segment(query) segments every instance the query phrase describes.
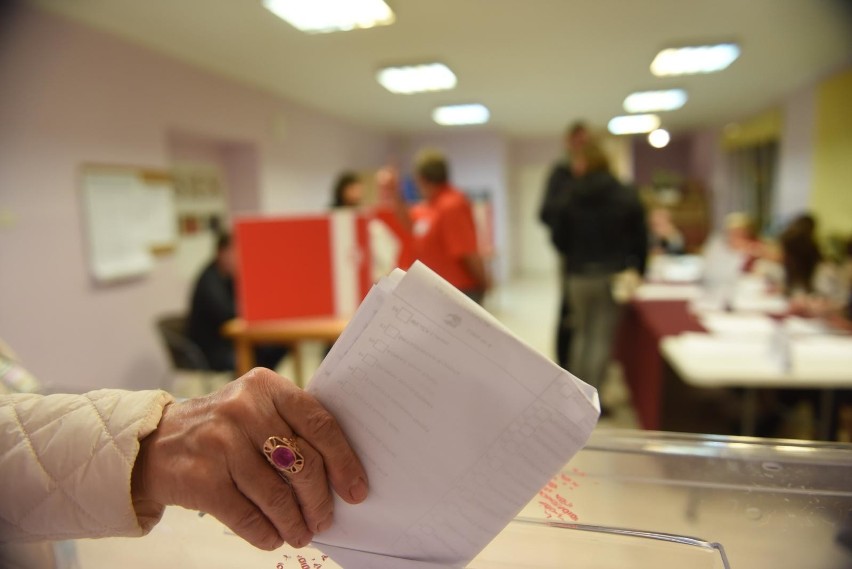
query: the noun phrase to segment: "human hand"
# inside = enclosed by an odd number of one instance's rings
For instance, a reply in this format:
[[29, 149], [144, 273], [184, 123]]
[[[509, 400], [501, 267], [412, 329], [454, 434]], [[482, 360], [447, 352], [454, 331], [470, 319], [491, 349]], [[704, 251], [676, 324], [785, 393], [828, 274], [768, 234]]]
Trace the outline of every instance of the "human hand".
[[[337, 423], [315, 398], [268, 369], [256, 368], [212, 395], [167, 406], [156, 430], [143, 440], [132, 474], [132, 491], [134, 506], [138, 512], [154, 505], [178, 505], [212, 514], [242, 538], [259, 548], [270, 550], [280, 547], [285, 541], [295, 548], [309, 544], [315, 534], [331, 526], [333, 514], [333, 501], [329, 484], [340, 497], [353, 504], [363, 501], [368, 491], [366, 473]], [[296, 439], [305, 466], [300, 472], [288, 475], [289, 485], [267, 461], [261, 450], [266, 440], [272, 435]]]

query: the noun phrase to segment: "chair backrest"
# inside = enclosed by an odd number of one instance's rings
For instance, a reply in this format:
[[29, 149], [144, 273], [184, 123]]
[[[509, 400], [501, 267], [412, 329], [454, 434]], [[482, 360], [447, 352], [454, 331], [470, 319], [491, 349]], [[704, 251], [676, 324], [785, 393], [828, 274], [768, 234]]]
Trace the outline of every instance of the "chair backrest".
[[172, 364], [176, 369], [193, 370], [210, 370], [209, 363], [201, 350], [186, 334], [186, 317], [182, 315], [168, 315], [158, 319], [157, 324], [158, 331], [166, 347]]

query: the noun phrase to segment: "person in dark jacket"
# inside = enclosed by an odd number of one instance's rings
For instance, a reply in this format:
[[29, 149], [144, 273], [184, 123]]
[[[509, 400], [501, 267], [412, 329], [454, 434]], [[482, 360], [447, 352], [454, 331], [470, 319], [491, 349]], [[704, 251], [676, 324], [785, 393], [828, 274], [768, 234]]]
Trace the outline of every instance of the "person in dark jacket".
[[[571, 167], [571, 156], [579, 152], [585, 144], [589, 137], [589, 132], [585, 123], [579, 121], [571, 124], [567, 129], [565, 135], [565, 156], [553, 168], [549, 176], [539, 212], [539, 218], [548, 228], [552, 235], [558, 224], [558, 206], [574, 179], [574, 174]], [[562, 293], [556, 335], [556, 362], [566, 370], [569, 365], [568, 358], [570, 350], [572, 330], [570, 305], [566, 296]], [[563, 257], [560, 262], [560, 273], [564, 278], [565, 270]], [[565, 289], [563, 277], [562, 289]]]
[[618, 316], [618, 307], [612, 295], [612, 285], [617, 273], [633, 268], [641, 275], [645, 269], [648, 241], [644, 210], [634, 189], [626, 187], [611, 174], [608, 160], [598, 144], [590, 140], [577, 154], [572, 165], [575, 179], [556, 207], [556, 226], [553, 233], [554, 244], [565, 257], [565, 293], [573, 312], [574, 327], [570, 358], [570, 371], [591, 385], [600, 388], [608, 365]]
[[[200, 349], [206, 358], [209, 369], [217, 371], [231, 371], [235, 369], [235, 353], [232, 341], [222, 335], [221, 330], [224, 323], [236, 317], [236, 306], [234, 284], [234, 277], [236, 270], [236, 258], [231, 236], [226, 233], [218, 235], [215, 258], [203, 269], [196, 282], [192, 293], [190, 313], [187, 323], [187, 335]], [[285, 347], [273, 346], [258, 346], [255, 351], [256, 361], [258, 366], [274, 369], [286, 353]]]

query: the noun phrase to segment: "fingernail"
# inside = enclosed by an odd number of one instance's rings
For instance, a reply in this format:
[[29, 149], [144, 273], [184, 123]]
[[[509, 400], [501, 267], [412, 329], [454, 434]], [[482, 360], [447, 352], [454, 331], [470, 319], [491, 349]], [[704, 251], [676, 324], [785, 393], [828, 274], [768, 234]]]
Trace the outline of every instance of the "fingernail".
[[363, 478], [359, 477], [356, 481], [350, 488], [350, 496], [354, 502], [360, 502], [364, 500], [367, 496], [368, 490], [365, 480]]
[[295, 548], [301, 548], [307, 545], [311, 542], [314, 534], [308, 531], [297, 539], [291, 545]]
[[332, 516], [328, 516], [327, 518], [318, 524], [316, 529], [316, 533], [320, 533], [328, 529], [332, 524]]

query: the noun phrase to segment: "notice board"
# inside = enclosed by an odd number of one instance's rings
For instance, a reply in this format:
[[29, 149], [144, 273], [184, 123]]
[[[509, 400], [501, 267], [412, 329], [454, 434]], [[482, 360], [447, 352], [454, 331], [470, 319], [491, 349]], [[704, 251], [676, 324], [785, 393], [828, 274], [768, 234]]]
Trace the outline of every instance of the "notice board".
[[177, 221], [173, 185], [168, 172], [141, 168], [117, 166], [84, 166], [82, 173], [82, 196], [90, 271], [97, 282], [110, 282], [144, 275], [153, 268], [154, 254], [173, 250], [177, 242]]

